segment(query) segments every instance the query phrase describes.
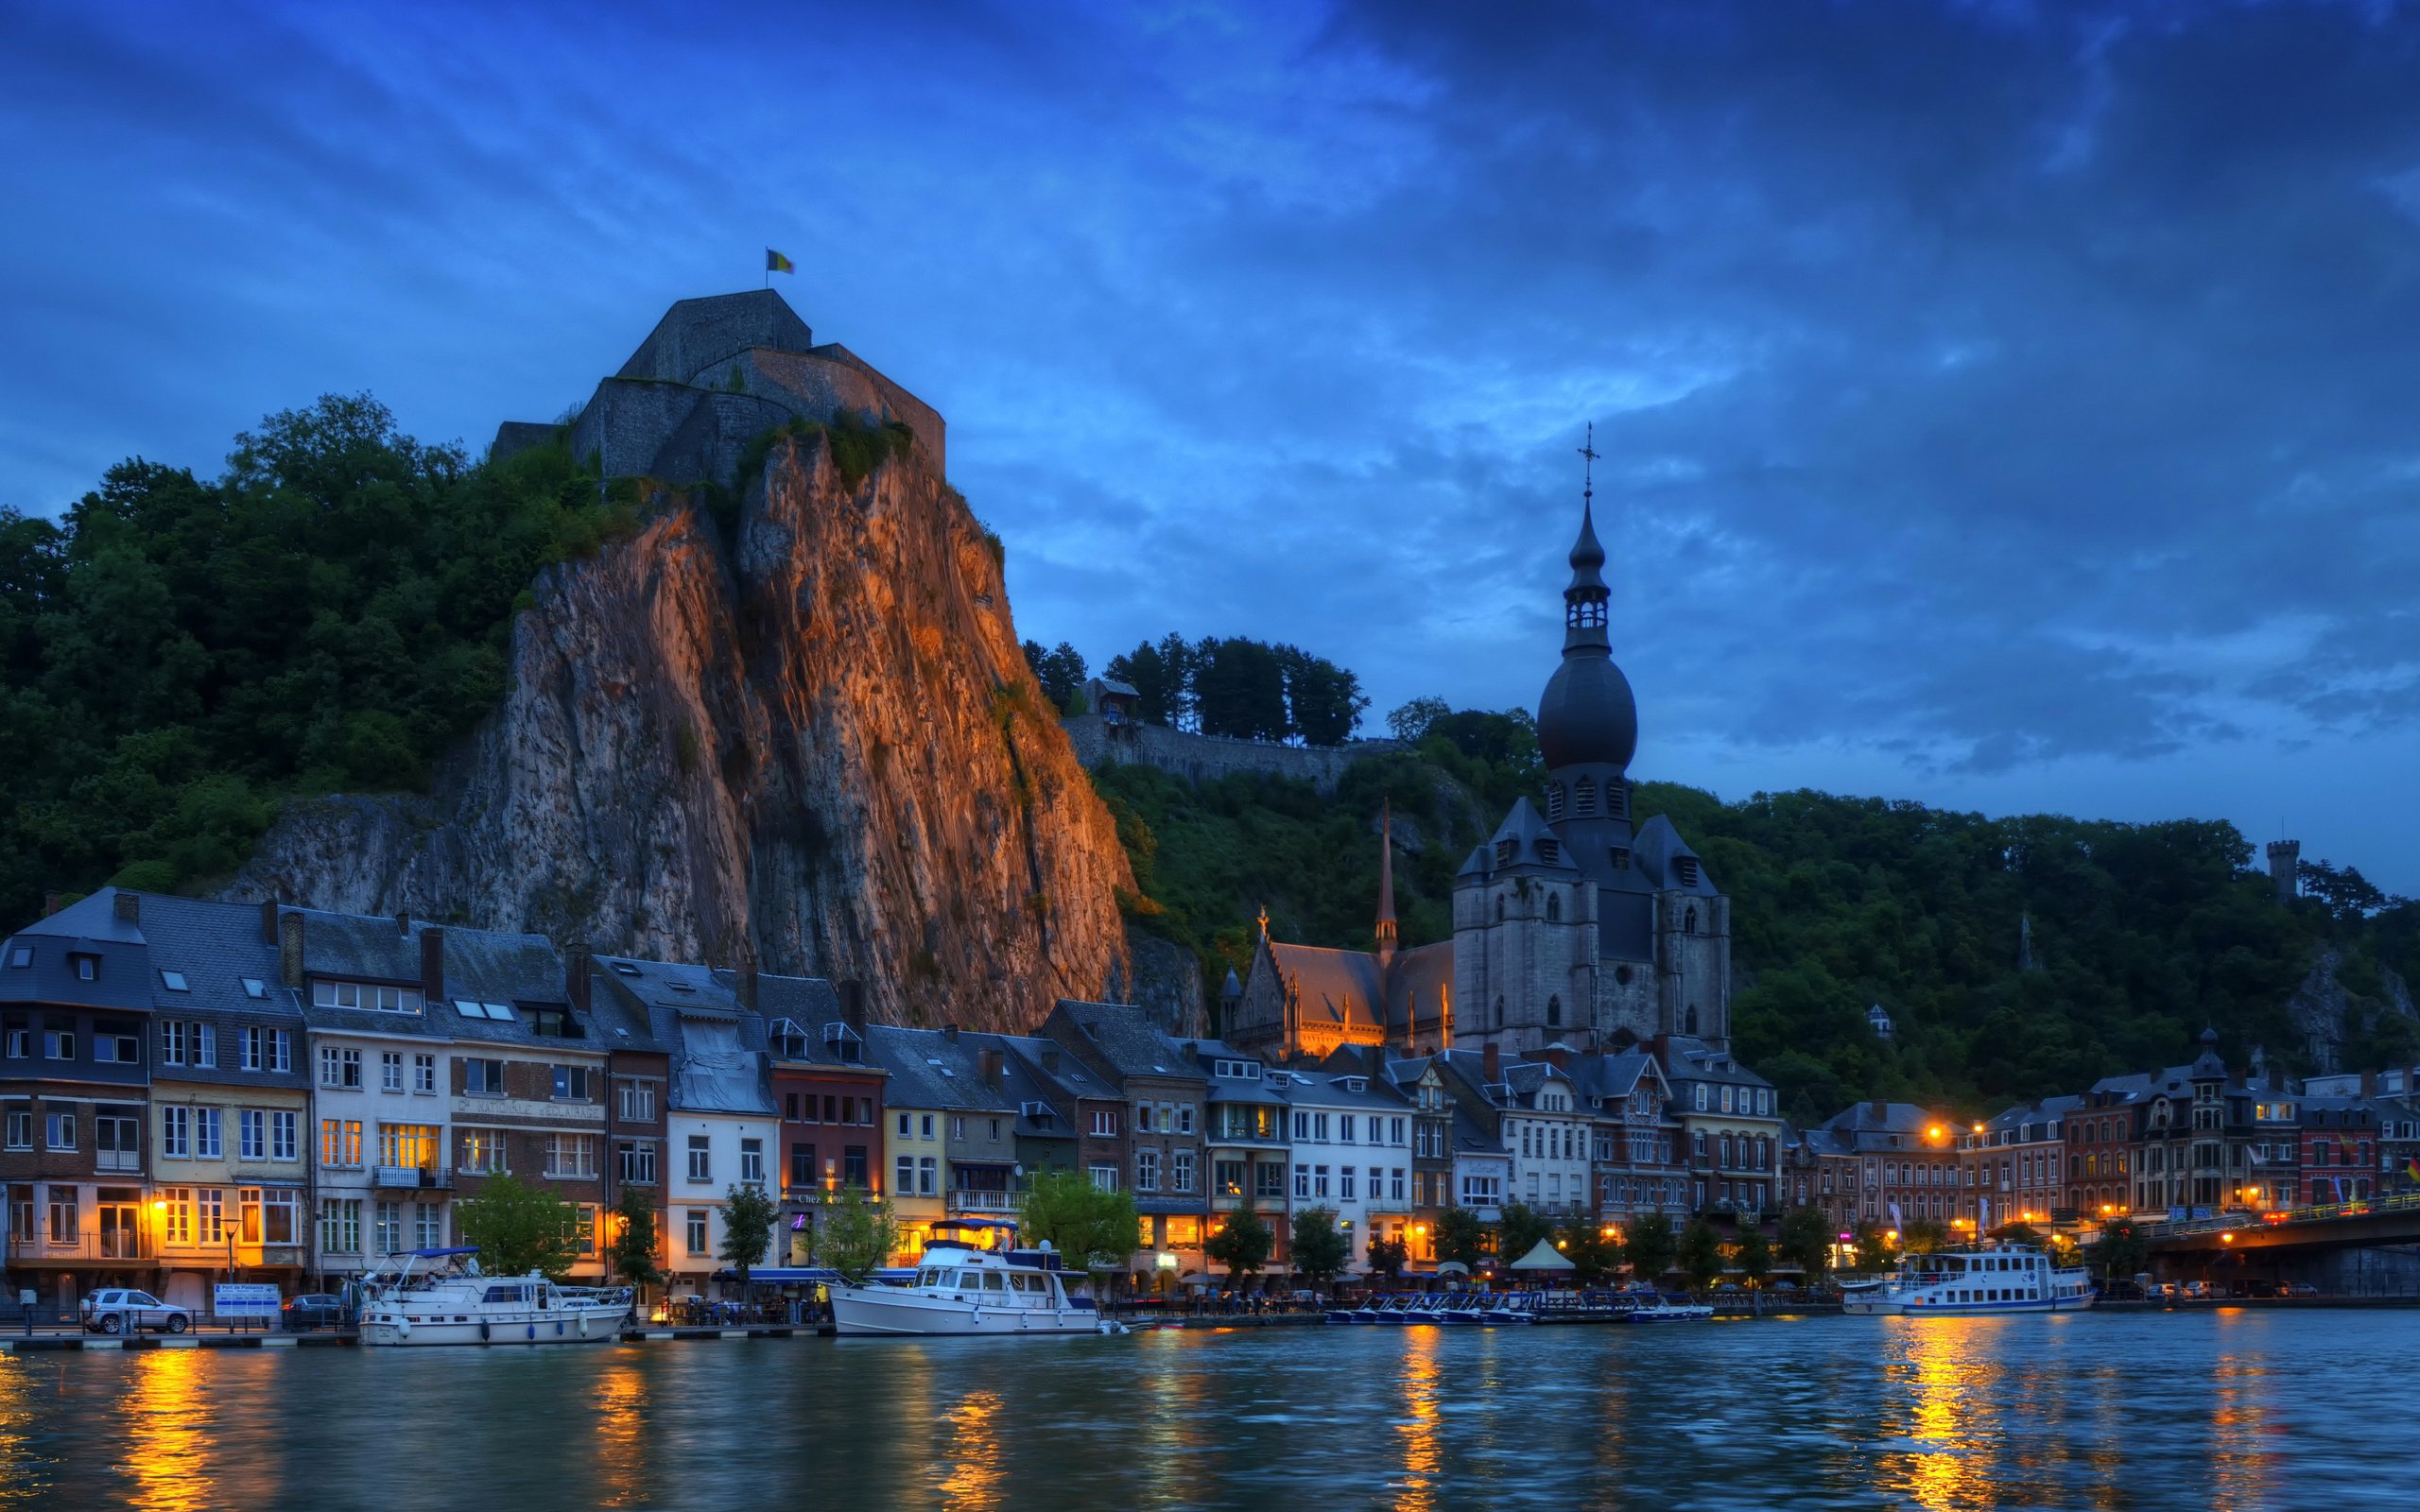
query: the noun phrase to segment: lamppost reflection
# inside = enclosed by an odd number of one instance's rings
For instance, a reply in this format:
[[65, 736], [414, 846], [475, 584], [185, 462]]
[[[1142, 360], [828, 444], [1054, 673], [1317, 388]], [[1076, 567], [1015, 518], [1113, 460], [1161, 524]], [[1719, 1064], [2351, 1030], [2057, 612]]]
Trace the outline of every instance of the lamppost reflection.
[[1003, 1445], [996, 1427], [1005, 1406], [998, 1395], [987, 1389], [969, 1392], [951, 1408], [946, 1418], [949, 1428], [947, 1474], [942, 1483], [942, 1505], [952, 1512], [980, 1512], [1003, 1504], [1006, 1475]]
[[1441, 1328], [1421, 1327], [1402, 1330], [1408, 1346], [1404, 1367], [1403, 1396], [1408, 1416], [1398, 1428], [1403, 1446], [1403, 1470], [1395, 1486], [1395, 1506], [1408, 1512], [1428, 1512], [1438, 1506], [1443, 1456], [1440, 1434], [1440, 1385], [1442, 1371], [1438, 1358]]

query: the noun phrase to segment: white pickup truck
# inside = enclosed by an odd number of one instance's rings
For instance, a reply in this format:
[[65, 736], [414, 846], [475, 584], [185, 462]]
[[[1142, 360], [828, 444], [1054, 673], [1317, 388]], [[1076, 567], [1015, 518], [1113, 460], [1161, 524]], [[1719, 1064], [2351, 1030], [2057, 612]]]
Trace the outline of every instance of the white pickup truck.
[[173, 1334], [185, 1332], [192, 1325], [190, 1310], [160, 1301], [141, 1290], [106, 1288], [85, 1297], [79, 1306], [83, 1330], [116, 1334], [149, 1329]]

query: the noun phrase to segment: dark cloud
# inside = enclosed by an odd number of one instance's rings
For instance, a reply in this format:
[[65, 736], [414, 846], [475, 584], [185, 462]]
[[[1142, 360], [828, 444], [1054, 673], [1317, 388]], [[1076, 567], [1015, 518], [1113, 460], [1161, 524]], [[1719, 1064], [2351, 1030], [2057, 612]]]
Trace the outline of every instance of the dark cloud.
[[989, 6], [496, 16], [438, 6], [377, 16], [292, 6], [224, 16], [26, 6], [0, 12], [0, 141], [42, 232], [0, 247], [0, 339], [16, 357], [0, 411], [0, 500], [54, 508], [124, 453], [212, 466], [233, 430], [321, 389], [373, 387], [423, 433], [479, 440], [499, 418], [553, 415], [611, 368], [669, 299], [743, 282], [767, 241], [799, 257], [801, 310], [948, 413], [959, 482], [1006, 535], [1023, 627], [1101, 657], [1167, 628], [1282, 637], [1355, 664], [1386, 705], [1431, 690], [1469, 704], [1530, 703], [1550, 666], [1581, 429], [1595, 422], [1622, 657], [1641, 693], [1647, 761], [1731, 788], [1855, 782], [1952, 801], [2152, 816], [2184, 803], [2411, 855], [2420, 837], [2403, 795], [2419, 704], [2420, 436], [2420, 21], [2388, 5], [1415, 5], [1328, 9]]

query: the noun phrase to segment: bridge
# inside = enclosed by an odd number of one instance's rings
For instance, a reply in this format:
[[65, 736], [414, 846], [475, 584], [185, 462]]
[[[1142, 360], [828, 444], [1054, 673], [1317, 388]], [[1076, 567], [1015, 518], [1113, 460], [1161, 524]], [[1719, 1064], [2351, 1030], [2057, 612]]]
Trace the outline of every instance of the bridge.
[[2372, 1199], [2258, 1213], [2236, 1212], [2210, 1218], [2145, 1226], [2153, 1269], [2166, 1276], [2218, 1280], [2255, 1277], [2312, 1283], [2328, 1291], [2349, 1295], [2420, 1294], [2420, 1191]]

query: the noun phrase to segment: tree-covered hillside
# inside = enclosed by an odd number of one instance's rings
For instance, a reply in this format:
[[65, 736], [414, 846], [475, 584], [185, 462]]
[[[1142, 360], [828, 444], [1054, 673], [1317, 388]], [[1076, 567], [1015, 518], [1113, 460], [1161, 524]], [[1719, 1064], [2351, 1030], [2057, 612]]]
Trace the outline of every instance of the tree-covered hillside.
[[324, 398], [239, 437], [224, 475], [213, 480], [136, 458], [118, 465], [58, 523], [0, 509], [0, 928], [31, 919], [45, 890], [86, 890], [110, 880], [159, 890], [197, 886], [235, 868], [285, 796], [311, 791], [409, 788], [424, 782], [433, 756], [487, 713], [505, 688], [510, 613], [543, 565], [586, 552], [636, 520], [628, 484], [608, 500], [562, 450], [532, 450], [493, 468], [398, 434], [389, 412], [369, 398]]
[[[2289, 1066], [2302, 1056], [2285, 1006], [2324, 948], [2342, 953], [2338, 975], [2354, 998], [2343, 1048], [2346, 1064], [2389, 1063], [2420, 1048], [2420, 1024], [2387, 1010], [2387, 971], [2420, 977], [2420, 904], [2379, 896], [2350, 870], [2307, 866], [2306, 889], [2326, 894], [2280, 908], [2245, 839], [2230, 824], [2187, 820], [2133, 825], [2038, 816], [2000, 819], [1803, 791], [1726, 804], [1699, 790], [1651, 782], [1637, 791], [1639, 814], [1668, 813], [1735, 901], [1736, 1043], [1800, 1116], [1825, 1115], [1859, 1096], [1937, 1099], [1975, 1110], [2083, 1087], [2101, 1074], [2188, 1059], [2194, 1036], [2212, 1023], [2238, 1062], [2256, 1044]], [[1367, 949], [1377, 880], [1376, 817], [1383, 798], [1398, 816], [1397, 906], [1406, 945], [1445, 937], [1453, 871], [1537, 776], [1524, 719], [1462, 713], [1424, 724], [1420, 751], [1357, 764], [1330, 801], [1299, 783], [1242, 777], [1194, 786], [1154, 771], [1121, 766], [1098, 771], [1158, 914], [1146, 922], [1204, 952], [1213, 981], [1247, 956], [1260, 905], [1281, 938]], [[1895, 1019], [1894, 1040], [1877, 1040], [1865, 1015], [1877, 1003]], [[2020, 919], [2031, 917], [2033, 971], [2018, 971]]]

